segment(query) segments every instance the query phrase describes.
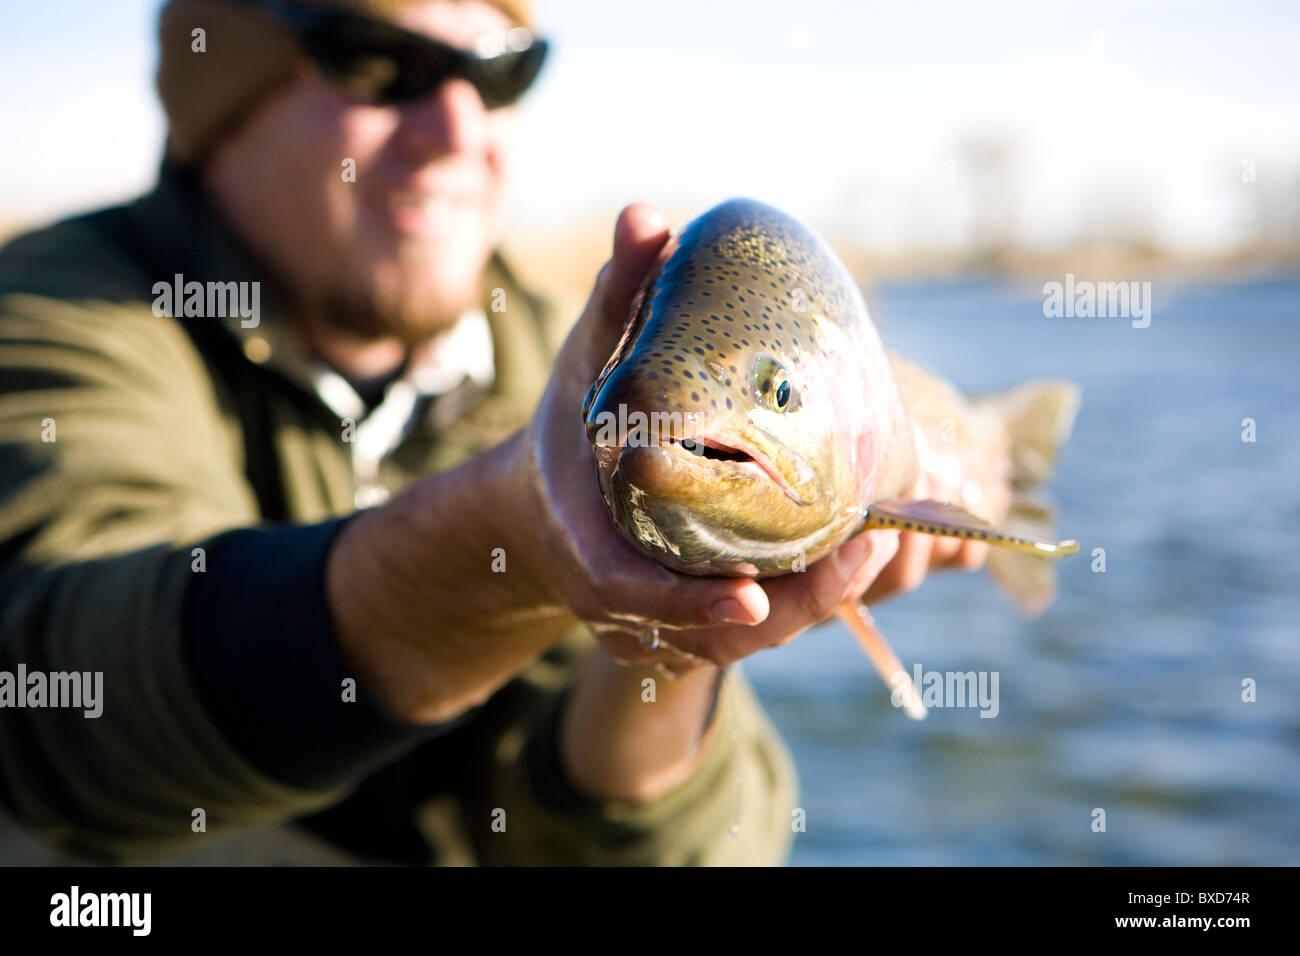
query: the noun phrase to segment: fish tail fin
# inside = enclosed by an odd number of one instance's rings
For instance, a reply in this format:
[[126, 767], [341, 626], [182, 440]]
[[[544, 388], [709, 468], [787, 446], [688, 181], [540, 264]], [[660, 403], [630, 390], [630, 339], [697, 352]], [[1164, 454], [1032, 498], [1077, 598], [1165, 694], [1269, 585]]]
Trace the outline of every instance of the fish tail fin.
[[[1011, 503], [1005, 523], [1008, 532], [1025, 537], [1051, 539], [1055, 534], [1053, 506], [1035, 492], [1051, 478], [1058, 453], [1070, 434], [1080, 400], [1079, 388], [1071, 383], [1059, 381], [1030, 382], [984, 400], [1003, 421], [1007, 437], [1011, 469]], [[990, 576], [1024, 616], [1037, 617], [1051, 605], [1056, 593], [1054, 562], [1030, 554], [1003, 549], [991, 549], [986, 563]]]
[[1062, 381], [1037, 381], [1023, 384], [1003, 393], [982, 400], [980, 404], [991, 408], [1003, 422], [1009, 445], [1013, 489], [1026, 490], [1045, 484], [1051, 477], [1058, 452], [1070, 434], [1080, 400], [1079, 388], [1071, 383]]

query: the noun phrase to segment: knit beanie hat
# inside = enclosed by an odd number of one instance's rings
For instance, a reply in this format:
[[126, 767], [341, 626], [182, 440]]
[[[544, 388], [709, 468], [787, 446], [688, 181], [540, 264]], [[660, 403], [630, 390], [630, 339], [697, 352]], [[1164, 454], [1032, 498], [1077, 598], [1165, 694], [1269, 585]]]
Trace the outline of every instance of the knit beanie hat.
[[[257, 102], [290, 76], [301, 49], [293, 32], [253, 4], [228, 0], [170, 0], [160, 13], [160, 57], [156, 83], [168, 121], [167, 155], [180, 166], [190, 166], [200, 161], [224, 133], [231, 129]], [[423, 0], [294, 0], [300, 5], [351, 12], [392, 21], [399, 10]], [[532, 27], [530, 0], [489, 0], [520, 26]], [[195, 29], [203, 29], [203, 52], [197, 52]]]

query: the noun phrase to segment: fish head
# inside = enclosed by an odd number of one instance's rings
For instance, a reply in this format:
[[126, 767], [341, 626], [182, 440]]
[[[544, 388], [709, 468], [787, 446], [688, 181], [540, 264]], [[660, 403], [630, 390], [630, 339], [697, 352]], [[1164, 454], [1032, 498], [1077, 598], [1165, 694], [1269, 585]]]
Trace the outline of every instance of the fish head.
[[695, 219], [675, 240], [670, 253], [640, 294], [621, 342], [587, 397], [584, 412], [602, 494], [616, 524], [639, 547], [668, 567], [687, 573], [756, 576], [785, 572], [821, 557], [859, 526], [877, 456], [874, 417], [865, 392], [859, 324], [868, 320], [859, 293], [833, 254], [807, 228], [772, 208], [747, 200], [732, 200]]

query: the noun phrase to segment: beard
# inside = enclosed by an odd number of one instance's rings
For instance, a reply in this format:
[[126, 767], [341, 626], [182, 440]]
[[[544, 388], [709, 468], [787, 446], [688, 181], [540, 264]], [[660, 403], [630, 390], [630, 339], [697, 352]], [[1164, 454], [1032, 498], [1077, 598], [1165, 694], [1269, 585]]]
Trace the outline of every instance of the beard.
[[[316, 313], [327, 326], [365, 340], [396, 338], [409, 347], [418, 346], [450, 328], [467, 310], [481, 306], [481, 278], [490, 250], [468, 261], [460, 249], [455, 256], [436, 259], [424, 243], [408, 242], [401, 246], [397, 263], [374, 271], [371, 276], [338, 282], [331, 287], [318, 290]], [[445, 258], [452, 258], [461, 261], [448, 265]]]

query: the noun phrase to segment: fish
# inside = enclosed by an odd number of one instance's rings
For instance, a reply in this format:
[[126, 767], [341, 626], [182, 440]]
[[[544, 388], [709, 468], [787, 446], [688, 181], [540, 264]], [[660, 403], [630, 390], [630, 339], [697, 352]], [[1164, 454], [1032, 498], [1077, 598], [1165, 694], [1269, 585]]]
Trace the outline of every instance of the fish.
[[[635, 547], [664, 566], [683, 574], [759, 578], [802, 571], [865, 529], [886, 528], [987, 542], [989, 573], [1023, 614], [1036, 617], [1055, 597], [1054, 559], [1078, 552], [1077, 541], [1053, 541], [1053, 508], [1040, 494], [1073, 423], [1081, 397], [1077, 386], [1062, 380], [1029, 381], [995, 396], [967, 397], [943, 379], [885, 348], [857, 284], [834, 250], [808, 226], [779, 210], [752, 199], [731, 199], [696, 217], [675, 236], [638, 292], [619, 342], [583, 401], [583, 417], [602, 498], [616, 527]], [[890, 685], [910, 682], [864, 606], [855, 600], [838, 611]], [[913, 700], [908, 715], [924, 716]]]

